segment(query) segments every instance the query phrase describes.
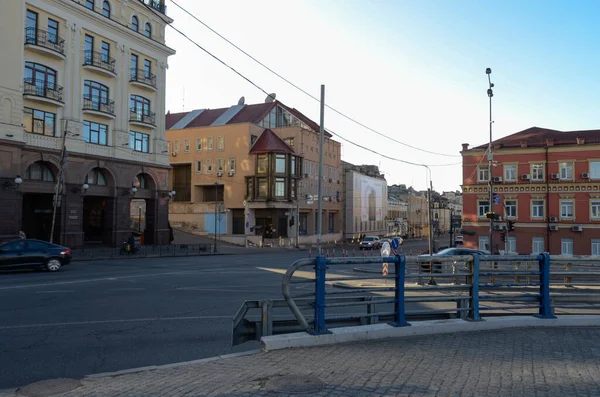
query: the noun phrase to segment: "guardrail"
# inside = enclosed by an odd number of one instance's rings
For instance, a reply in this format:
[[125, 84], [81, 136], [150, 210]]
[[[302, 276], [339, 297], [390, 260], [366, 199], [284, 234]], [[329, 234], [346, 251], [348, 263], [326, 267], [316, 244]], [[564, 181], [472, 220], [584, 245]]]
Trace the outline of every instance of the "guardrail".
[[[383, 322], [388, 322], [395, 326], [406, 326], [412, 321], [427, 319], [458, 318], [478, 322], [482, 317], [531, 314], [543, 318], [552, 318], [555, 312], [562, 314], [581, 314], [591, 311], [600, 312], [600, 257], [570, 257], [541, 255], [490, 256], [480, 255], [456, 256], [407, 256], [360, 258], [326, 258], [322, 256], [298, 260], [292, 264], [284, 276], [282, 286], [283, 300], [248, 301], [242, 307], [234, 319], [233, 345], [252, 339], [260, 340], [261, 336], [291, 332], [306, 331], [317, 335], [327, 333], [329, 328]], [[389, 275], [381, 275], [383, 262], [389, 264]], [[252, 315], [254, 310], [260, 310], [260, 314]]]
[[131, 254], [118, 247], [92, 248], [72, 249], [73, 261], [82, 260], [107, 259], [133, 259], [143, 257], [165, 257], [188, 256], [211, 255], [213, 252], [211, 244], [171, 244], [167, 245], [141, 245], [136, 252]]

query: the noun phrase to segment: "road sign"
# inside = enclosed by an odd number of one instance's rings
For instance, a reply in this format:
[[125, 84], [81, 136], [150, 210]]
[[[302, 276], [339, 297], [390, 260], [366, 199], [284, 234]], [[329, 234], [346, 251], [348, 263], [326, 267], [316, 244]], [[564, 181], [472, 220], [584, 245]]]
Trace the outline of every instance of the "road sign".
[[393, 238], [391, 242], [391, 248], [395, 250], [399, 248], [399, 246], [403, 243], [403, 239], [400, 237], [395, 237], [397, 238]]
[[388, 265], [387, 263], [383, 263], [382, 275], [385, 276], [387, 276], [389, 273], [388, 269]]
[[[389, 257], [391, 254], [391, 250], [390, 245], [387, 241], [383, 243], [381, 248], [380, 251], [382, 257]], [[382, 272], [384, 276], [389, 274], [388, 273], [388, 265], [387, 263], [383, 263], [383, 267]]]

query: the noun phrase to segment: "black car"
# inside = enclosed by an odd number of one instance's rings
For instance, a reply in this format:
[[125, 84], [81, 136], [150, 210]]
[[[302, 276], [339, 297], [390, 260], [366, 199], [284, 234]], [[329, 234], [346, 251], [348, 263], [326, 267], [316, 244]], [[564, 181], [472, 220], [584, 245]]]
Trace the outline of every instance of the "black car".
[[71, 251], [69, 248], [39, 240], [33, 239], [22, 239], [20, 240], [5, 242], [0, 244], [0, 269], [31, 268], [42, 268], [52, 272], [58, 271], [62, 266], [70, 263], [72, 256]]

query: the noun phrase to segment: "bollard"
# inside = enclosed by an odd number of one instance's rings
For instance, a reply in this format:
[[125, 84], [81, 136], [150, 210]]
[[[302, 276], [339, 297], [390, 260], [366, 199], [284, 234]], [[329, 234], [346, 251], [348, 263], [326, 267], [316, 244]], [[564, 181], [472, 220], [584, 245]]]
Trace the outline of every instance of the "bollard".
[[312, 248], [309, 249], [308, 258], [310, 258], [312, 257]]
[[[568, 276], [564, 278], [564, 282], [566, 287], [572, 287], [572, 277], [570, 276]], [[566, 265], [565, 263], [565, 271], [567, 272], [571, 271], [571, 263], [567, 263]]]

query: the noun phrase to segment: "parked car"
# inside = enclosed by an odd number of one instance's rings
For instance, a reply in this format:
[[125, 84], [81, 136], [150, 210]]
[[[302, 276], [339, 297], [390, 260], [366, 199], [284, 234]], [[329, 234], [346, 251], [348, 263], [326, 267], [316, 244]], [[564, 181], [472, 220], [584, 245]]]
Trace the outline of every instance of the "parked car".
[[380, 240], [377, 236], [367, 236], [360, 242], [359, 247], [361, 250], [366, 249], [377, 249], [381, 248], [381, 244], [382, 244]]
[[71, 250], [69, 248], [39, 240], [33, 239], [22, 239], [20, 240], [5, 242], [0, 244], [0, 269], [29, 268], [42, 268], [52, 272], [60, 270], [62, 266], [70, 263], [72, 258]]
[[[442, 263], [455, 265], [459, 262], [447, 262], [435, 261], [436, 257], [447, 256], [458, 256], [476, 254], [482, 255], [486, 255], [487, 253], [483, 251], [473, 249], [463, 248], [454, 248], [450, 247], [442, 250], [432, 255], [433, 271], [435, 273], [442, 273]], [[421, 271], [424, 272], [429, 273], [430, 271], [429, 263], [421, 263]], [[420, 256], [426, 258], [424, 259], [429, 259], [429, 254]]]

